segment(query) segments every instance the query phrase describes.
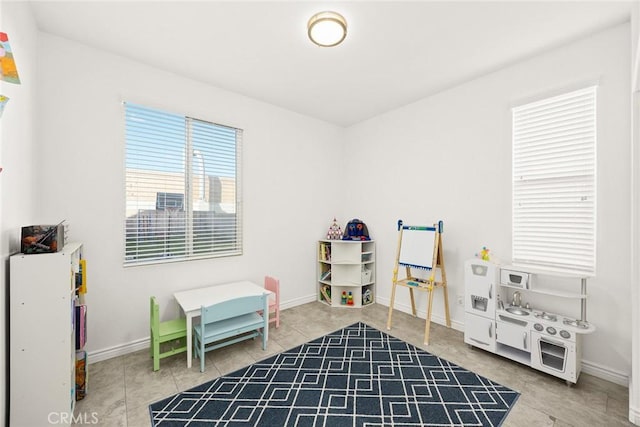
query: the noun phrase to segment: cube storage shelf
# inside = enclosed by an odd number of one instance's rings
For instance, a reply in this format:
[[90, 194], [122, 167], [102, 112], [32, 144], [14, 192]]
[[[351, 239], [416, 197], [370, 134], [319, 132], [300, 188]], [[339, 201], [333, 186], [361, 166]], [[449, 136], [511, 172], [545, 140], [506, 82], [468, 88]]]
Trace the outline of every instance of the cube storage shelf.
[[318, 259], [317, 266], [318, 288], [318, 300], [333, 307], [359, 308], [371, 304], [375, 301], [375, 241], [325, 240], [319, 240], [317, 247]]
[[67, 243], [60, 252], [41, 254], [17, 254], [10, 257], [10, 387], [9, 425], [17, 427], [43, 426], [52, 423], [60, 425], [70, 425], [74, 413], [76, 398], [76, 332], [75, 311], [80, 299], [77, 278], [81, 274], [82, 247], [81, 243]]

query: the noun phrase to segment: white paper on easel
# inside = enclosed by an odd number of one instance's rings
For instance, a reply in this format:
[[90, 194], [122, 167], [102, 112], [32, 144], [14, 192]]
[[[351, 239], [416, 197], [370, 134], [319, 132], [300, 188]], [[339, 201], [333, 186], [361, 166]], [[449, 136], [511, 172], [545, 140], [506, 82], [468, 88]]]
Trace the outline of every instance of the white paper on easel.
[[407, 228], [402, 231], [401, 251], [400, 252], [399, 263], [411, 267], [427, 269], [429, 270], [433, 268], [433, 258], [436, 234], [436, 230], [420, 229], [415, 229]]

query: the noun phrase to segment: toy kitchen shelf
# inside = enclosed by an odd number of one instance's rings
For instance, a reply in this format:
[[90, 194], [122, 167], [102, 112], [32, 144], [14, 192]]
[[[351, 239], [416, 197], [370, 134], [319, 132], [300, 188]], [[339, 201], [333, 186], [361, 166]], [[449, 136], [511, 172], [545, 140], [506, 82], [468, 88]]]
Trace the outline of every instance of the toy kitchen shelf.
[[[587, 277], [572, 275], [520, 266], [499, 265], [476, 258], [465, 261], [465, 319], [464, 340], [468, 345], [482, 349], [529, 366], [533, 368], [565, 380], [568, 385], [576, 383], [581, 370], [582, 341], [584, 336], [594, 332], [596, 328], [586, 320], [586, 304], [587, 298], [586, 285]], [[570, 299], [581, 303], [581, 318], [577, 319], [560, 314], [542, 310], [543, 306], [551, 307], [557, 298]], [[558, 281], [559, 288], [568, 289], [572, 286], [567, 280], [581, 280], [581, 292], [568, 292], [541, 286], [538, 282], [541, 276], [550, 276], [544, 280], [549, 284]], [[538, 294], [538, 306], [530, 308], [528, 304], [522, 305], [521, 295], [527, 293]]]
[[[571, 299], [577, 299], [581, 300], [581, 321], [586, 322], [586, 301], [588, 297], [587, 290], [587, 282], [588, 276], [558, 272], [551, 270], [545, 270], [533, 267], [523, 266], [506, 265], [500, 267], [500, 286], [539, 294]], [[561, 279], [571, 279], [580, 280], [581, 284], [581, 288], [580, 292], [570, 292], [537, 286], [534, 279], [537, 276], [548, 276]]]

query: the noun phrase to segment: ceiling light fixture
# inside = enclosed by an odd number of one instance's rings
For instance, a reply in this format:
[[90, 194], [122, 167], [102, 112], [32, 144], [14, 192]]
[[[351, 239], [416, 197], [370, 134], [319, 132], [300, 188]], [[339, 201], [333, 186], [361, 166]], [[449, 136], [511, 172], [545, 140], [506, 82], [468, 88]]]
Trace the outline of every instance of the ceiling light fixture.
[[345, 39], [347, 32], [347, 24], [345, 18], [341, 15], [332, 11], [325, 11], [313, 15], [309, 20], [307, 25], [308, 29], [308, 35], [311, 41], [321, 47], [331, 47], [339, 44]]

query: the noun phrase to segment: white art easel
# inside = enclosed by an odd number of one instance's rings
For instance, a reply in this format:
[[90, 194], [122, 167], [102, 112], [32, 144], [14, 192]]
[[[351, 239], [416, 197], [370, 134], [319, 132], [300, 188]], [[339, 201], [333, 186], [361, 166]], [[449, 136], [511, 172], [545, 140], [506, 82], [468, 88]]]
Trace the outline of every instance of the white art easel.
[[[429, 345], [429, 336], [434, 288], [443, 287], [446, 322], [447, 327], [451, 327], [447, 287], [441, 236], [443, 229], [443, 221], [439, 222], [433, 226], [411, 226], [403, 225], [402, 220], [398, 220], [398, 244], [392, 282], [392, 291], [388, 315], [387, 330], [391, 329], [392, 318], [396, 289], [398, 285], [409, 289], [413, 316], [417, 315], [413, 290], [415, 289], [428, 292], [428, 304], [425, 327], [424, 340], [425, 345]], [[427, 279], [421, 279], [412, 275], [411, 269], [423, 270], [431, 273]], [[406, 278], [398, 280], [399, 266], [405, 267]], [[440, 269], [441, 280], [437, 282], [435, 274], [436, 269]]]

